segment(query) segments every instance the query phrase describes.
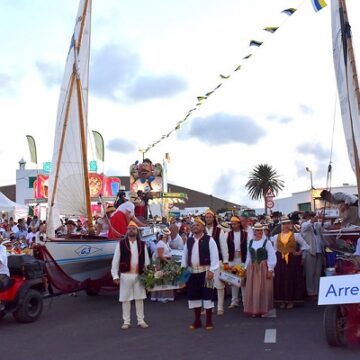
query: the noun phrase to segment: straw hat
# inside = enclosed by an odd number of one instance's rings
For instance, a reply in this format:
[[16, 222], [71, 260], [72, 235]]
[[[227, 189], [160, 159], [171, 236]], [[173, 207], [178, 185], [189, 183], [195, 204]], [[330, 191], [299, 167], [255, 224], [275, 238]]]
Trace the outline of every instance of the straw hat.
[[282, 224], [285, 223], [289, 223], [292, 221], [286, 216], [282, 216], [280, 221]]
[[264, 227], [263, 224], [262, 224], [258, 222], [253, 226], [253, 230], [255, 231], [259, 230], [263, 231]]
[[241, 222], [239, 217], [235, 216], [232, 216], [230, 220], [230, 222], [235, 222], [240, 223]]
[[171, 234], [170, 230], [166, 227], [162, 229], [161, 232], [162, 235], [170, 235]]

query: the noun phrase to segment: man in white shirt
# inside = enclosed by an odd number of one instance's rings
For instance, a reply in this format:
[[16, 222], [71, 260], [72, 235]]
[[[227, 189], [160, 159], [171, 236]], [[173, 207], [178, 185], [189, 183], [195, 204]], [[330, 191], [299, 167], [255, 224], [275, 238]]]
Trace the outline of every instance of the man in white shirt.
[[169, 226], [170, 234], [169, 245], [171, 249], [182, 250], [183, 250], [184, 246], [184, 244], [183, 240], [179, 234], [179, 230], [178, 226], [174, 223]]
[[[240, 218], [236, 216], [232, 216], [230, 221], [232, 230], [227, 233], [228, 257], [229, 262], [230, 266], [240, 265], [240, 264], [244, 265], [246, 260], [247, 254], [247, 246], [249, 237], [249, 233], [243, 228], [243, 224]], [[231, 303], [229, 307], [231, 309], [239, 306], [240, 301], [239, 296], [239, 287], [235, 286], [232, 286], [232, 296]], [[245, 286], [241, 286], [242, 299], [244, 300], [245, 296]], [[252, 229], [250, 234], [253, 234]]]
[[123, 322], [122, 329], [125, 330], [129, 329], [131, 321], [130, 315], [131, 313], [131, 301], [135, 300], [136, 313], [138, 326], [144, 329], [149, 327], [144, 320], [144, 306], [143, 301], [146, 297], [146, 292], [145, 288], [141, 283], [138, 276], [142, 274], [146, 266], [150, 264], [148, 251], [145, 242], [140, 240], [139, 231], [138, 227], [135, 222], [130, 221], [128, 227], [126, 236], [116, 246], [113, 258], [111, 271], [114, 283], [120, 286], [119, 302], [122, 302]]
[[204, 233], [205, 227], [205, 223], [199, 218], [195, 218], [191, 228], [192, 232], [192, 236], [187, 241], [185, 245], [182, 261], [182, 267], [188, 268], [192, 273], [187, 283], [188, 295], [188, 302], [189, 308], [194, 310], [195, 320], [189, 329], [196, 329], [202, 327], [201, 318], [201, 311], [202, 305], [206, 312], [206, 329], [209, 330], [213, 329], [212, 316], [212, 310], [214, 306], [213, 298], [214, 294], [213, 288], [214, 286], [214, 274], [219, 267], [219, 255], [216, 243], [213, 238]]

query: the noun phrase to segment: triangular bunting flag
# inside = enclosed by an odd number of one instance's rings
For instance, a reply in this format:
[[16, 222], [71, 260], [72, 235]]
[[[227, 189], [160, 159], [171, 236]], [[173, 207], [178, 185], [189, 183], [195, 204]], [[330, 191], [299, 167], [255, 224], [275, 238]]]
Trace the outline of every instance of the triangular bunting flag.
[[251, 40], [249, 44], [249, 46], [253, 46], [260, 47], [263, 43], [264, 42], [253, 40]]
[[285, 14], [290, 16], [294, 14], [295, 11], [296, 13], [296, 9], [294, 8], [289, 8], [284, 10], [283, 9], [282, 13], [286, 13]]
[[267, 31], [271, 33], [273, 33], [277, 31], [279, 27], [265, 27], [263, 30]]

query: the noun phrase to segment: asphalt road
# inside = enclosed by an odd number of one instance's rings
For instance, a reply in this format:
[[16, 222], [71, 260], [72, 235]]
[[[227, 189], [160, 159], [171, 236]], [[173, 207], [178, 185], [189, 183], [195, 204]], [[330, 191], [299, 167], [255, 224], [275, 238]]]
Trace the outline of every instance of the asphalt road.
[[[193, 321], [192, 312], [187, 309], [187, 302], [183, 295], [178, 296], [175, 302], [165, 304], [145, 301], [145, 319], [150, 327], [144, 330], [134, 325], [127, 331], [121, 330], [121, 306], [117, 299], [117, 294], [106, 294], [95, 297], [89, 297], [81, 292], [78, 297], [62, 296], [46, 300], [43, 314], [37, 322], [30, 324], [17, 324], [9, 314], [0, 321], [0, 348], [1, 360], [30, 360], [111, 359], [140, 359], [144, 358], [167, 359], [204, 359], [208, 360], [225, 358], [234, 359], [284, 359], [288, 360], [305, 359], [360, 359], [360, 348], [332, 348], [327, 345], [323, 334], [322, 321], [323, 308], [311, 303], [307, 303], [301, 307], [290, 310], [277, 310], [276, 318], [249, 318], [238, 309], [226, 310], [223, 316], [214, 316], [215, 329], [209, 332], [203, 329], [189, 330], [188, 326]], [[135, 325], [135, 310], [133, 306], [132, 313]]]

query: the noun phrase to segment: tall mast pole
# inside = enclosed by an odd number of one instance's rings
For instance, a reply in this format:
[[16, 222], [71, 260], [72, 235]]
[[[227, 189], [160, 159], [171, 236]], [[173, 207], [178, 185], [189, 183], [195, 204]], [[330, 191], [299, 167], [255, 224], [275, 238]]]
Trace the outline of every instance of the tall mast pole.
[[[347, 71], [347, 56], [349, 56], [349, 60], [353, 76], [352, 80], [354, 85], [357, 102], [358, 112], [360, 115], [360, 97], [359, 84], [357, 72], [356, 64], [352, 42], [351, 31], [347, 12], [346, 1], [344, 0], [339, 0], [340, 6], [340, 12], [342, 32], [342, 39], [344, 47], [345, 65]], [[358, 197], [360, 197], [360, 163], [357, 146], [355, 139], [354, 127], [353, 122], [354, 120], [350, 110], [351, 126], [352, 136], [354, 156], [355, 166], [355, 171], [357, 183]], [[351, 111], [350, 105], [349, 101], [349, 107]], [[348, 80], [347, 83], [349, 88]]]
[[[88, 226], [88, 231], [90, 235], [95, 233], [92, 217], [91, 204], [90, 192], [89, 179], [88, 167], [87, 150], [87, 145], [85, 127], [85, 119], [84, 104], [82, 96], [82, 86], [79, 73], [78, 72], [76, 60], [76, 55], [75, 57], [74, 71], [76, 72], [76, 83], [77, 99], [79, 115], [79, 120], [81, 143], [83, 172], [84, 174], [84, 186], [86, 202], [86, 206]], [[78, 40], [75, 45], [75, 51], [78, 56], [81, 45], [83, 35], [86, 16], [89, 4], [89, 0], [86, 0], [84, 6], [81, 23]]]

